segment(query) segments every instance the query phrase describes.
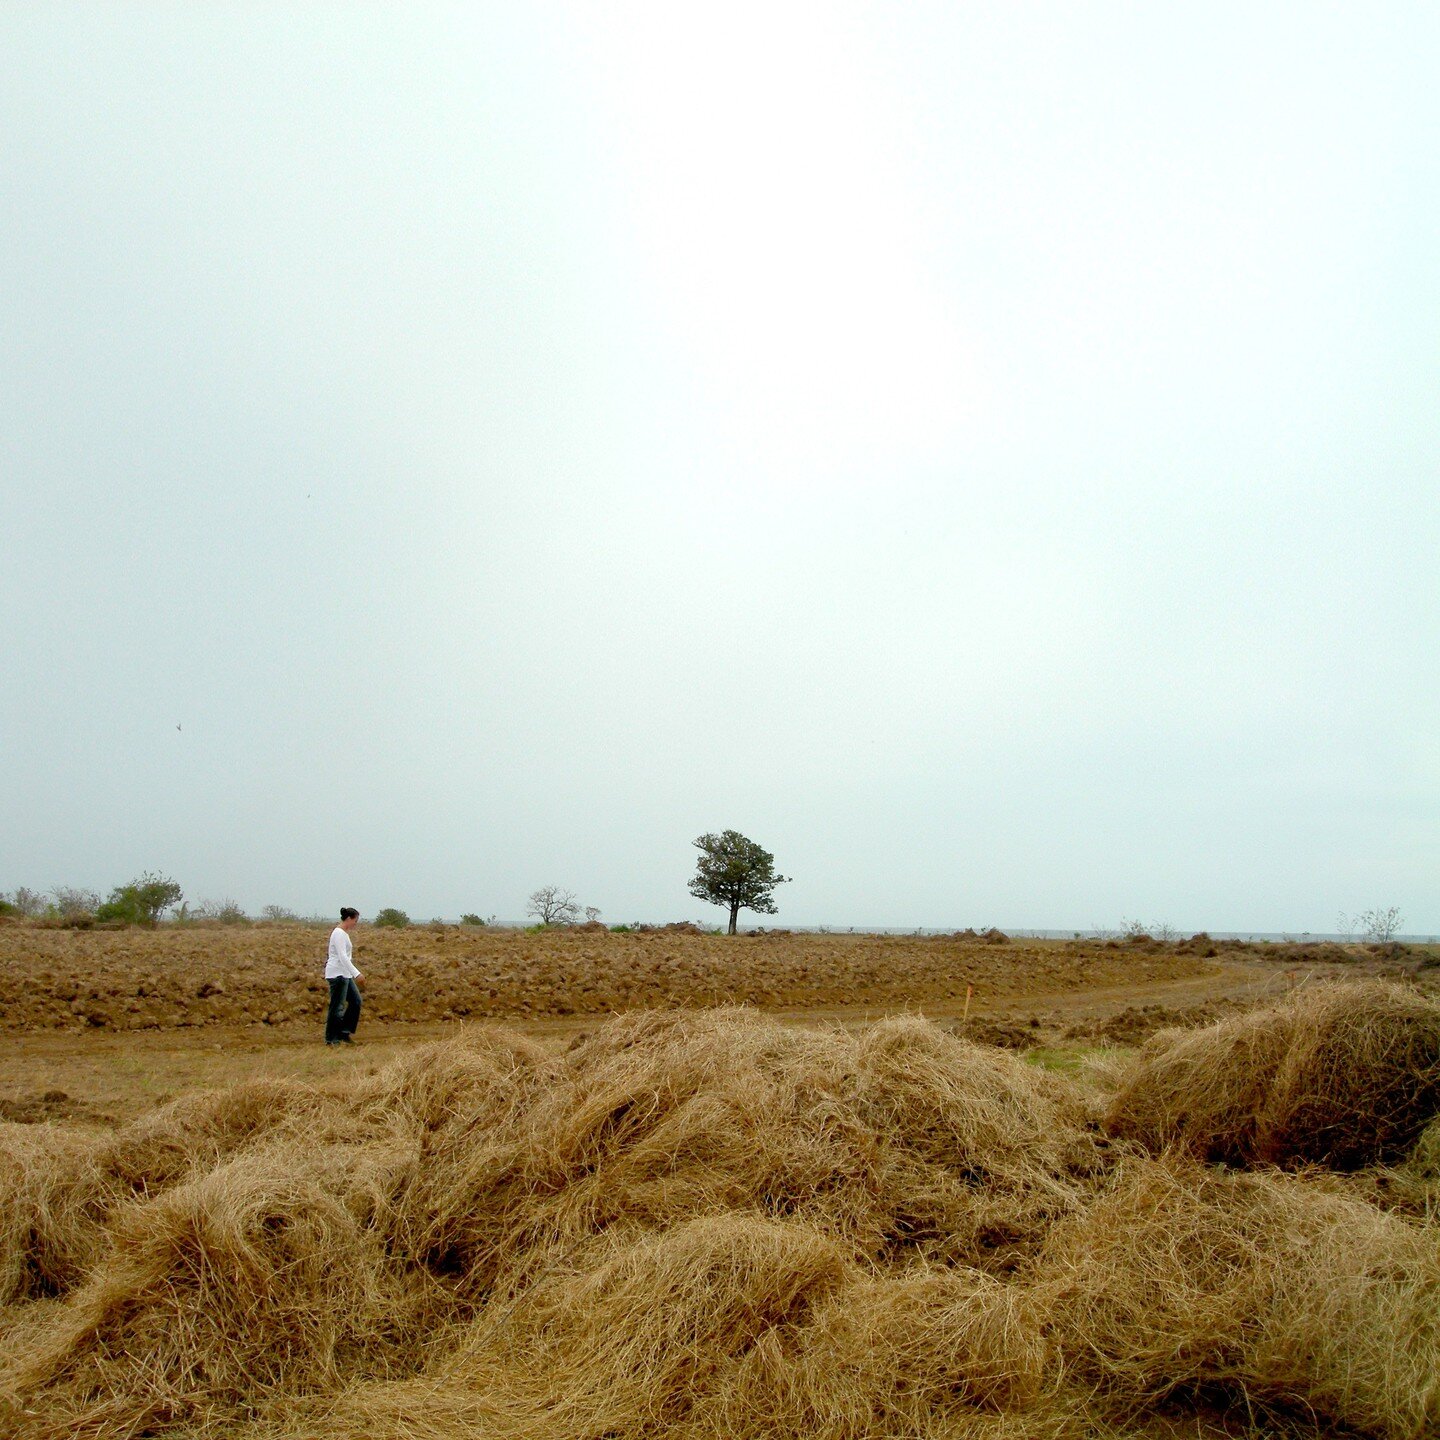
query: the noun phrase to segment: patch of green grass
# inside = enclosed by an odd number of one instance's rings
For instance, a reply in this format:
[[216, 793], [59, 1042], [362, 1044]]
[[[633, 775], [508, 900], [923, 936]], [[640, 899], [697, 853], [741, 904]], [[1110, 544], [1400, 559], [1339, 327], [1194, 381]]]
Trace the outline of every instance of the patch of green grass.
[[1039, 1046], [1025, 1052], [1024, 1059], [1040, 1068], [1057, 1073], [1074, 1074], [1082, 1070], [1087, 1061], [1096, 1057], [1110, 1058], [1128, 1052], [1118, 1047], [1087, 1045], [1071, 1046]]

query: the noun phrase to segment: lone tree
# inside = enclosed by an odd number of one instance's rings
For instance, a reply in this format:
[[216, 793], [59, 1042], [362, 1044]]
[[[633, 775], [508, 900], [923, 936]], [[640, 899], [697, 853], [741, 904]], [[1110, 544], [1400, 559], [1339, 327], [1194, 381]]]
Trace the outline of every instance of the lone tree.
[[542, 926], [565, 926], [575, 924], [579, 918], [579, 907], [574, 893], [554, 885], [546, 885], [532, 893], [528, 901], [527, 912], [535, 916]]
[[765, 914], [777, 913], [772, 891], [776, 885], [787, 882], [789, 878], [775, 874], [773, 855], [737, 831], [727, 830], [719, 834], [704, 834], [693, 843], [702, 852], [697, 862], [697, 872], [688, 885], [691, 894], [709, 903], [730, 906], [728, 934], [735, 935], [739, 910], [744, 907]]

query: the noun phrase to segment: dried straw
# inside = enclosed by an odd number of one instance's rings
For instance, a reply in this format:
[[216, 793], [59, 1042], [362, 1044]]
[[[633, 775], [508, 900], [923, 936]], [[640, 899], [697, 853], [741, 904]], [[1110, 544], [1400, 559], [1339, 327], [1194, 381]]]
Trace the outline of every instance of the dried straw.
[[[621, 1017], [557, 1058], [493, 1029], [417, 1050], [347, 1090], [256, 1083], [171, 1106], [109, 1137], [76, 1137], [53, 1127], [0, 1128], [0, 1331], [11, 1343], [0, 1385], [0, 1430], [38, 1440], [180, 1432], [207, 1440], [476, 1440], [595, 1440], [599, 1437], [1076, 1440], [1217, 1390], [1387, 1440], [1417, 1440], [1440, 1427], [1440, 1263], [1434, 1230], [1371, 1203], [1385, 1179], [1262, 1173], [1228, 1177], [1187, 1158], [1148, 1159], [1097, 1138], [1083, 1089], [909, 1016], [851, 1033], [786, 1027], [747, 1010]], [[1174, 1037], [1145, 1059], [1168, 1077], [1161, 1099], [1130, 1082], [1135, 1133], [1252, 1157], [1262, 1140], [1351, 1092], [1292, 1083], [1317, 1065], [1379, 1077], [1416, 1064], [1424, 1045], [1358, 1045], [1332, 1010], [1305, 998], [1269, 1022], [1216, 1033], [1193, 1053]], [[1426, 1035], [1421, 1011], [1382, 998], [1365, 1033]], [[1213, 1086], [1206, 1062], [1219, 1054], [1242, 1071]], [[1187, 1073], [1202, 1103], [1185, 1110], [1175, 1096]]]
[[1036, 1267], [1032, 1299], [1046, 1317], [1046, 1329], [1072, 1373], [1099, 1386], [1120, 1415], [1134, 1415], [1177, 1393], [1194, 1395], [1214, 1386], [1254, 1401], [1301, 1410], [1384, 1440], [1419, 1440], [1440, 1425], [1440, 1255], [1435, 1234], [1299, 1177], [1276, 1171], [1228, 1176], [1177, 1157], [1159, 1161], [1137, 1160], [1124, 1167], [1112, 1193], [1055, 1228]]
[[1364, 981], [1303, 988], [1276, 1005], [1190, 1032], [1163, 1032], [1152, 1038], [1112, 1098], [1105, 1119], [1110, 1133], [1137, 1141], [1155, 1153], [1179, 1144], [1201, 1157], [1235, 1164], [1312, 1162], [1347, 1169], [1399, 1159], [1440, 1107], [1440, 1006], [1386, 981]]
[[392, 1349], [397, 1318], [405, 1309], [406, 1287], [388, 1267], [372, 1220], [385, 1201], [384, 1158], [334, 1155], [293, 1142], [236, 1159], [125, 1214], [117, 1229], [113, 1251], [67, 1307], [59, 1322], [14, 1361], [10, 1380], [29, 1412], [29, 1432], [38, 1437], [140, 1435], [179, 1424], [213, 1428], [251, 1413], [271, 1391], [299, 1394], [338, 1386], [347, 1349], [349, 1365]]

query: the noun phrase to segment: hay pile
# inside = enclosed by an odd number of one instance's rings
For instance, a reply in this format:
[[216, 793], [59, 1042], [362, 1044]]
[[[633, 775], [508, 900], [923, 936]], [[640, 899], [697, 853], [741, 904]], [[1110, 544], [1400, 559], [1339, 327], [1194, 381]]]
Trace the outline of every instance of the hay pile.
[[229, 1157], [273, 1137], [304, 1132], [321, 1140], [338, 1120], [345, 1103], [337, 1096], [296, 1081], [254, 1080], [220, 1092], [205, 1092], [179, 1099], [115, 1131], [98, 1137], [50, 1125], [0, 1126], [0, 1303], [19, 1297], [62, 1295], [81, 1282], [109, 1251], [112, 1227], [130, 1207], [159, 1195], [192, 1176], [203, 1175]]
[[292, 1141], [221, 1165], [210, 1173], [127, 1212], [116, 1228], [112, 1253], [22, 1363], [16, 1388], [45, 1394], [46, 1406], [33, 1425], [36, 1436], [143, 1434], [179, 1424], [202, 1426], [250, 1414], [271, 1393], [294, 1394], [335, 1389], [347, 1369], [380, 1370], [396, 1324], [413, 1305], [403, 1273], [387, 1263], [373, 1219], [389, 1200], [384, 1155], [357, 1152], [339, 1156]]
[[[850, 1033], [786, 1027], [744, 1009], [620, 1016], [558, 1056], [495, 1029], [424, 1047], [346, 1091], [257, 1083], [174, 1105], [105, 1138], [34, 1126], [0, 1128], [0, 1231], [7, 1299], [14, 1350], [0, 1375], [0, 1424], [24, 1440], [163, 1434], [293, 1440], [402, 1436], [407, 1440], [794, 1437], [1120, 1435], [1155, 1409], [1221, 1393], [1389, 1440], [1417, 1440], [1440, 1423], [1440, 1260], [1435, 1231], [1307, 1174], [1219, 1174], [1188, 1158], [1152, 1159], [1102, 1136], [1085, 1089], [909, 1016]], [[1273, 1061], [1248, 1031], [1272, 1091], [1289, 1052]], [[30, 1298], [71, 1286], [63, 1302]]]
[[99, 1178], [90, 1137], [46, 1125], [0, 1124], [0, 1305], [57, 1294], [76, 1282], [95, 1260], [111, 1199]]
[[1362, 981], [1295, 991], [1282, 1002], [1191, 1032], [1166, 1031], [1155, 1036], [1114, 1096], [1105, 1118], [1108, 1130], [1157, 1152], [1181, 1145], [1201, 1157], [1237, 1165], [1314, 1163], [1345, 1171], [1401, 1159], [1440, 1107], [1440, 1008], [1414, 992], [1384, 981]]
[[655, 1013], [619, 1018], [571, 1051], [558, 1072], [536, 1070], [533, 1096], [517, 1089], [514, 1112], [500, 1122], [485, 1099], [474, 1115], [458, 1112], [425, 1139], [416, 1182], [405, 1202], [404, 1224], [427, 1265], [458, 1277], [470, 1297], [481, 1297], [601, 1231], [665, 1228], [700, 1215], [741, 1210], [801, 1220], [871, 1259], [919, 1248], [978, 1264], [1005, 1264], [1015, 1248], [1037, 1242], [1050, 1218], [1079, 1202], [1098, 1151], [1082, 1102], [1067, 1087], [1014, 1058], [954, 1039], [923, 1020], [887, 1020], [861, 1036], [796, 1030], [745, 1011], [719, 1010], [695, 1016]]
[[497, 1325], [482, 1319], [452, 1357], [423, 1379], [353, 1391], [323, 1414], [295, 1415], [290, 1435], [446, 1437], [475, 1435], [516, 1440], [572, 1440], [598, 1436], [668, 1435], [710, 1440], [741, 1436], [850, 1437], [931, 1433], [939, 1422], [983, 1421], [1030, 1412], [1043, 1392], [1047, 1347], [1017, 1290], [979, 1272], [916, 1268], [895, 1277], [878, 1276], [859, 1265], [833, 1241], [806, 1226], [748, 1214], [698, 1218], [636, 1242], [603, 1244], [589, 1263], [539, 1282]]
[[1112, 1190], [1090, 1208], [1056, 1227], [1034, 1271], [1032, 1300], [1044, 1318], [1044, 1329], [1075, 1375], [1098, 1386], [1119, 1415], [1140, 1413], [1176, 1393], [1195, 1395], [1214, 1389], [1283, 1407], [1295, 1407], [1365, 1434], [1416, 1440], [1440, 1428], [1440, 1238], [1433, 1229], [1419, 1228], [1317, 1183], [1275, 1171], [1227, 1175], [1174, 1156], [1164, 1161], [1135, 1160], [1122, 1167]]

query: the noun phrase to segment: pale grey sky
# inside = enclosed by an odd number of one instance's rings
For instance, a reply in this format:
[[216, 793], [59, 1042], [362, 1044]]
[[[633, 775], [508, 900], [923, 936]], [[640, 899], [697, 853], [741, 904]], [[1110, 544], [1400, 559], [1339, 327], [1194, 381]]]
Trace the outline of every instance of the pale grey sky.
[[26, 4], [0, 6], [0, 767], [0, 886], [114, 885], [149, 867], [175, 875], [191, 899], [521, 917], [530, 890], [558, 882], [615, 920], [716, 916], [686, 894], [696, 834], [732, 826], [770, 848], [787, 876], [776, 924], [1086, 926], [1127, 916], [1216, 929], [1329, 930], [1338, 911], [1398, 904], [1413, 931], [1440, 929], [1436, 462], [1440, 462], [1440, 11], [1431, 5]]

